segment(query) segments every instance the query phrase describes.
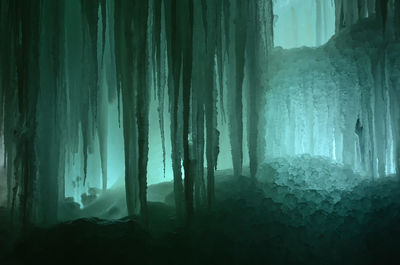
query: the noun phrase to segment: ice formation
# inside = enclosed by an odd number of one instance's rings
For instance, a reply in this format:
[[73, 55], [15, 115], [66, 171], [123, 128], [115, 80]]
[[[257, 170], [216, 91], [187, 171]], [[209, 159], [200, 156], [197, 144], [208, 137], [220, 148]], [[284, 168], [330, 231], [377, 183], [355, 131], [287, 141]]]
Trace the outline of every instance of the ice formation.
[[[303, 154], [326, 157], [368, 176], [376, 178], [399, 172], [400, 156], [399, 121], [399, 61], [400, 11], [399, 0], [346, 0], [308, 2], [298, 9], [301, 1], [243, 0], [145, 0], [141, 1], [69, 0], [2, 0], [0, 4], [0, 35], [7, 40], [0, 43], [0, 70], [1, 138], [4, 142], [5, 170], [7, 205], [22, 223], [56, 223], [59, 215], [59, 206], [71, 197], [79, 198], [91, 188], [100, 188], [104, 193], [124, 174], [127, 214], [147, 217], [147, 186], [170, 174], [166, 180], [173, 179], [174, 197], [177, 214], [190, 222], [196, 209], [213, 208], [216, 200], [215, 173], [217, 168], [232, 168], [235, 179], [244, 178], [243, 166], [249, 165], [249, 175], [254, 179], [263, 160]], [[354, 188], [349, 174], [315, 166], [315, 170], [322, 170], [327, 182], [318, 182], [314, 174], [305, 178], [310, 188], [321, 183], [326, 191], [336, 186], [342, 189]], [[304, 19], [308, 10], [314, 10], [306, 22], [311, 25], [312, 32], [299, 36], [304, 27], [296, 22]], [[280, 23], [293, 25], [291, 37], [285, 40]], [[290, 174], [280, 181], [301, 180], [302, 173]], [[314, 48], [281, 49], [273, 44], [288, 48], [306, 45]], [[290, 158], [283, 158], [284, 163], [292, 164]], [[284, 15], [288, 8], [293, 13]], [[289, 165], [288, 170], [298, 169]]]

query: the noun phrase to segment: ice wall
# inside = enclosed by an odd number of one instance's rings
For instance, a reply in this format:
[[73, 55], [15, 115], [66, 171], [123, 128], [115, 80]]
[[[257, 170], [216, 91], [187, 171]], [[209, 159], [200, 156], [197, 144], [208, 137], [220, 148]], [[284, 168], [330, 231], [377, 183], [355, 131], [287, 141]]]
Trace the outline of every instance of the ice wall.
[[311, 47], [319, 46], [327, 42], [335, 33], [335, 5], [334, 1], [328, 0], [274, 0], [274, 42], [275, 46], [279, 46], [287, 49], [300, 47], [304, 46]]
[[285, 156], [304, 153], [329, 157], [338, 162], [349, 165], [355, 169], [376, 177], [398, 172], [399, 158], [398, 152], [399, 140], [398, 136], [400, 111], [399, 106], [399, 43], [393, 36], [383, 33], [379, 20], [372, 17], [342, 31], [322, 47], [285, 50], [278, 48], [274, 49], [270, 62], [270, 88], [268, 92], [266, 109], [267, 117], [266, 150], [269, 157]]

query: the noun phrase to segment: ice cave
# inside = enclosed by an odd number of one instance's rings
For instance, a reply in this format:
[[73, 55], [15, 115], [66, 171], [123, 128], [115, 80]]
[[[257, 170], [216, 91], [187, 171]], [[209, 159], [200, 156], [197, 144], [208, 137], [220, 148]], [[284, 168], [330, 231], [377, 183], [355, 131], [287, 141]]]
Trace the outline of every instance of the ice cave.
[[263, 264], [322, 264], [399, 265], [400, 259], [400, 0], [0, 0], [0, 264]]

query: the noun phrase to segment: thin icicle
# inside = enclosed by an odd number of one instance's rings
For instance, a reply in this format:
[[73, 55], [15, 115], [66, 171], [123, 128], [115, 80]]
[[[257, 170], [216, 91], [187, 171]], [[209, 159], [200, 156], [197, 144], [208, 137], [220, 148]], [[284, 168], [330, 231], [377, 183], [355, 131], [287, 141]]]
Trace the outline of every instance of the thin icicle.
[[322, 43], [322, 31], [323, 25], [322, 21], [323, 21], [322, 7], [323, 3], [320, 2], [323, 0], [316, 0], [316, 42], [316, 46], [320, 46]]
[[105, 48], [106, 42], [107, 23], [107, 1], [105, 0], [98, 0], [99, 2], [98, 4], [101, 10], [101, 14], [102, 30], [102, 51], [101, 56], [102, 60], [100, 61], [103, 61]]
[[162, 41], [165, 41], [165, 25], [161, 22], [163, 21], [164, 11], [162, 7], [162, 1], [154, 0], [153, 3], [153, 30], [152, 34], [153, 38], [153, 61], [154, 69], [153, 71], [156, 81], [154, 86], [156, 91], [155, 95], [157, 96], [158, 103], [157, 112], [158, 110], [160, 132], [161, 136], [161, 140], [163, 161], [163, 175], [165, 179], [166, 157], [165, 140], [164, 117], [164, 88], [165, 84], [164, 69], [164, 65], [165, 55], [161, 53]]
[[204, 102], [206, 98], [204, 95], [204, 81], [207, 74], [204, 70], [204, 57], [206, 53], [206, 48], [204, 44], [205, 40], [205, 35], [204, 24], [201, 20], [204, 18], [202, 4], [197, 0], [194, 7], [194, 18], [193, 41], [193, 61], [197, 63], [193, 64], [192, 91], [191, 107], [192, 111], [191, 116], [191, 124], [192, 156], [193, 154], [192, 163], [192, 169], [194, 176], [194, 199], [196, 208], [199, 208], [203, 206], [206, 198], [205, 193], [204, 170]]
[[223, 1], [217, 1], [216, 4], [216, 14], [217, 18], [216, 22], [217, 38], [217, 43], [215, 51], [216, 52], [217, 66], [218, 76], [219, 96], [220, 110], [222, 118], [222, 121], [225, 122], [226, 116], [225, 118], [224, 96], [224, 69], [223, 65], [224, 61], [223, 38], [223, 31], [224, 33], [223, 26]]
[[190, 158], [189, 133], [190, 111], [191, 85], [192, 79], [193, 43], [193, 0], [189, 0], [188, 6], [181, 6], [182, 9], [187, 10], [187, 16], [182, 19], [186, 20], [182, 22], [188, 27], [185, 30], [183, 38], [184, 44], [182, 48], [183, 63], [182, 68], [182, 84], [183, 96], [182, 100], [183, 104], [183, 153], [183, 164], [185, 171], [184, 182], [185, 192], [186, 214], [189, 224], [192, 220], [193, 214], [193, 189], [194, 181], [192, 165]]
[[394, 6], [394, 23], [395, 33], [395, 37], [397, 40], [400, 39], [400, 1], [395, 1]]
[[235, 87], [232, 89], [233, 91], [230, 113], [230, 121], [231, 125], [230, 129], [232, 153], [232, 158], [234, 170], [234, 174], [237, 178], [242, 175], [243, 157], [243, 111], [242, 92], [244, 76], [246, 39], [246, 16], [248, 7], [247, 6], [248, 4], [238, 0], [235, 7], [235, 17], [236, 21], [234, 30], [235, 36], [235, 46], [234, 50], [235, 66]]
[[[137, 109], [138, 151], [138, 168], [139, 188], [140, 210], [141, 215], [147, 220], [147, 173], [148, 153], [149, 117], [150, 91], [147, 80], [148, 68], [148, 45], [147, 41], [148, 29], [148, 9], [149, 11], [148, 1], [140, 1], [135, 5], [134, 20], [134, 37], [135, 39], [133, 48], [135, 53], [134, 56], [136, 71], [136, 98]], [[123, 115], [129, 115], [126, 111]]]
[[86, 78], [88, 83], [89, 89], [89, 96], [92, 113], [93, 120], [91, 119], [88, 121], [96, 123], [97, 109], [97, 102], [98, 96], [97, 94], [99, 81], [98, 76], [98, 51], [97, 47], [98, 37], [98, 13], [100, 2], [97, 0], [91, 1], [87, 1], [81, 0], [82, 10], [85, 19], [88, 27], [88, 32], [84, 31], [84, 36], [85, 40], [84, 44], [83, 44], [86, 50], [85, 54], [88, 61], [86, 68], [85, 78]]
[[107, 189], [107, 183], [108, 179], [107, 175], [108, 171], [107, 167], [108, 161], [107, 163], [108, 142], [107, 144], [108, 132], [108, 95], [107, 86], [104, 84], [99, 88], [100, 90], [98, 94], [99, 98], [98, 100], [99, 104], [98, 111], [98, 123], [97, 130], [100, 152], [100, 157], [102, 177], [102, 189], [105, 190]]
[[260, 74], [263, 70], [259, 66], [261, 53], [257, 52], [260, 51], [265, 50], [265, 47], [258, 47], [262, 43], [260, 40], [261, 35], [259, 24], [259, 14], [258, 10], [260, 9], [256, 0], [249, 5], [249, 13], [251, 18], [248, 23], [247, 58], [247, 68], [248, 84], [246, 87], [248, 105], [247, 126], [248, 148], [250, 163], [250, 173], [251, 177], [255, 177], [258, 166], [258, 156], [257, 152], [258, 140], [258, 126], [260, 109], [259, 108], [260, 102], [258, 101], [261, 97], [262, 91], [261, 87], [262, 85]]

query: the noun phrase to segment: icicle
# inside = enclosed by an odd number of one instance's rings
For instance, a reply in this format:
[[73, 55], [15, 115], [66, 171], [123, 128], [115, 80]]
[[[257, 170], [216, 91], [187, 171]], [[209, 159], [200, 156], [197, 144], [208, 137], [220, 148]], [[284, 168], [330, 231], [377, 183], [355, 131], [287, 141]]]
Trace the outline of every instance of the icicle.
[[58, 205], [60, 185], [59, 178], [59, 169], [64, 161], [60, 160], [64, 134], [62, 132], [61, 126], [64, 112], [62, 111], [63, 103], [65, 98], [61, 97], [65, 89], [64, 84], [64, 42], [64, 1], [43, 2], [41, 20], [40, 71], [40, 91], [37, 91], [38, 95], [37, 134], [37, 145], [36, 145], [38, 164], [37, 198], [38, 204], [37, 209], [37, 213], [40, 223], [49, 224], [57, 222]]
[[100, 150], [100, 155], [102, 174], [102, 189], [105, 190], [107, 189], [107, 155], [108, 147], [107, 143], [108, 133], [108, 99], [107, 86], [103, 85], [99, 88], [100, 90], [98, 94], [99, 98], [98, 100], [99, 104], [98, 111], [99, 113], [97, 114], [98, 118], [98, 124], [97, 131]]
[[103, 78], [99, 81], [98, 96], [97, 103], [98, 101], [97, 116], [98, 117], [97, 124], [97, 131], [100, 154], [101, 169], [102, 175], [102, 189], [106, 191], [108, 184], [108, 159], [107, 155], [108, 151], [108, 129], [109, 125], [108, 120], [108, 110], [109, 104], [115, 100], [116, 94], [115, 96], [116, 91], [115, 87], [116, 83], [115, 76], [115, 59], [113, 55], [114, 53], [114, 36], [110, 33], [113, 25], [113, 6], [111, 2], [107, 5], [106, 0], [99, 0], [101, 9], [102, 19], [102, 52], [101, 56], [102, 60], [102, 64], [99, 70]]
[[[3, 67], [0, 71], [0, 109], [4, 110], [4, 93], [6, 85], [9, 81], [5, 81], [10, 78], [9, 67], [5, 67], [8, 63], [9, 52], [5, 52], [10, 49], [8, 48], [9, 44], [4, 41], [0, 43], [0, 48], [2, 52], [0, 52], [0, 65]], [[7, 22], [7, 13], [6, 13], [8, 6], [7, 7], [8, 1], [0, 1], [0, 32], [1, 36], [9, 36], [8, 31]], [[1, 113], [0, 118], [0, 136], [3, 136], [3, 126], [4, 120], [3, 113]], [[6, 154], [6, 150], [4, 153]]]
[[232, 88], [233, 92], [230, 113], [230, 129], [232, 153], [232, 158], [234, 170], [234, 174], [237, 178], [242, 175], [243, 154], [243, 118], [242, 120], [243, 114], [242, 91], [243, 84], [245, 61], [246, 33], [246, 25], [247, 3], [240, 1], [236, 1], [235, 12], [236, 12], [235, 17], [236, 22], [235, 25], [235, 46], [234, 50], [235, 66], [235, 87]]
[[261, 35], [259, 24], [259, 15], [257, 11], [261, 9], [256, 1], [255, 1], [248, 5], [250, 18], [248, 24], [247, 59], [248, 64], [247, 67], [248, 85], [246, 86], [247, 90], [248, 109], [247, 126], [248, 148], [250, 163], [250, 173], [251, 177], [255, 177], [258, 166], [258, 157], [257, 153], [258, 139], [258, 128], [259, 118], [258, 114], [260, 111], [258, 99], [262, 98], [262, 84], [260, 75], [262, 71], [260, 66], [259, 68], [260, 58], [263, 54], [257, 52], [265, 50], [267, 48], [258, 46], [262, 43], [260, 39]]
[[2, 112], [0, 116], [0, 127], [1, 131], [0, 135], [4, 138], [4, 157], [6, 170], [7, 194], [7, 204], [9, 208], [11, 208], [11, 204], [13, 180], [13, 170], [14, 168], [12, 162], [15, 158], [14, 143], [13, 141], [14, 137], [15, 120], [13, 114], [16, 115], [17, 110], [16, 109], [16, 88], [13, 81], [15, 77], [15, 64], [13, 56], [14, 52], [13, 48], [14, 42], [13, 38], [15, 37], [12, 31], [12, 24], [13, 20], [9, 17], [12, 12], [9, 1], [0, 1], [0, 30], [1, 36], [9, 36], [11, 41], [6, 41], [0, 42], [0, 61], [1, 65], [0, 74], [0, 105]]
[[323, 27], [322, 23], [323, 17], [321, 3], [322, 5], [321, 0], [316, 0], [316, 46], [320, 46], [322, 43], [322, 27]]
[[165, 36], [161, 36], [165, 34], [164, 23], [163, 25], [162, 20], [163, 16], [162, 1], [157, 0], [153, 0], [153, 30], [152, 34], [153, 38], [153, 63], [154, 67], [153, 71], [156, 81], [154, 86], [156, 91], [155, 95], [157, 96], [158, 104], [157, 108], [159, 119], [159, 123], [161, 138], [163, 162], [163, 174], [165, 178], [166, 157], [165, 140], [164, 117], [164, 87], [165, 83], [164, 70], [164, 54], [161, 54], [161, 41], [164, 41]]
[[209, 210], [213, 207], [215, 199], [215, 187], [214, 172], [216, 167], [216, 163], [219, 150], [218, 145], [217, 116], [217, 100], [216, 85], [217, 81], [216, 66], [216, 53], [218, 38], [218, 24], [217, 20], [219, 19], [217, 4], [215, 1], [210, 1], [206, 17], [208, 18], [207, 29], [208, 34], [206, 37], [206, 55], [204, 67], [205, 76], [204, 87], [205, 92], [204, 97], [205, 118], [206, 124], [206, 149], [207, 171], [207, 197]]
[[107, 24], [107, 4], [106, 0], [97, 0], [99, 1], [98, 5], [100, 6], [101, 12], [102, 30], [102, 51], [101, 56], [103, 62], [106, 40]]
[[[150, 90], [147, 83], [148, 61], [147, 35], [148, 33], [148, 1], [140, 1], [140, 4], [135, 5], [136, 14], [134, 14], [134, 38], [136, 39], [134, 42], [135, 57], [134, 58], [137, 70], [137, 81], [136, 85], [137, 97], [136, 101], [137, 107], [138, 149], [139, 154], [138, 157], [138, 168], [139, 188], [140, 210], [141, 215], [147, 220], [147, 174], [148, 152], [149, 115], [150, 94], [149, 94]], [[125, 111], [125, 115], [129, 115]]]
[[25, 225], [33, 221], [33, 213], [34, 187], [36, 180], [36, 157], [35, 148], [36, 126], [36, 112], [37, 94], [40, 85], [39, 74], [39, 29], [40, 7], [40, 1], [30, 1], [28, 4], [23, 1], [13, 1], [11, 9], [16, 16], [14, 20], [16, 24], [12, 24], [13, 35], [11, 41], [16, 53], [15, 57], [20, 59], [16, 60], [17, 81], [18, 109], [19, 114], [17, 127], [14, 133], [16, 148], [16, 157], [14, 162], [14, 166], [16, 175], [16, 184], [14, 192], [14, 200], [18, 189], [20, 195], [19, 199], [21, 210], [22, 223]]
[[149, 109], [149, 88], [147, 83], [148, 73], [148, 45], [147, 41], [148, 27], [148, 1], [133, 2], [131, 1], [121, 1], [116, 3], [115, 12], [115, 38], [117, 58], [116, 62], [118, 77], [118, 81], [121, 85], [122, 92], [125, 148], [126, 188], [128, 210], [130, 215], [137, 211], [138, 199], [140, 203], [140, 213], [147, 221], [147, 173], [148, 151], [148, 137], [149, 123], [148, 119]]
[[225, 50], [228, 51], [230, 50], [230, 45], [231, 41], [230, 36], [231, 20], [232, 22], [231, 13], [231, 1], [233, 0], [221, 0], [223, 3], [222, 12], [223, 16], [224, 28]]
[[164, 121], [164, 88], [160, 88], [158, 91], [158, 97], [159, 105], [157, 109], [158, 110], [159, 118], [159, 123], [161, 138], [162, 151], [163, 169], [163, 175], [165, 179], [166, 158], [165, 136]]
[[359, 18], [360, 19], [366, 18], [368, 15], [368, 5], [367, 1], [369, 0], [360, 0], [358, 4]]
[[224, 74], [223, 63], [224, 59], [223, 40], [223, 31], [224, 33], [223, 26], [223, 1], [217, 1], [216, 6], [216, 14], [217, 18], [216, 25], [217, 34], [216, 32], [217, 38], [216, 56], [217, 60], [218, 78], [219, 92], [219, 96], [220, 110], [222, 118], [222, 121], [225, 122], [226, 116], [225, 118], [224, 97]]
[[[88, 32], [84, 31], [84, 40], [85, 56], [88, 61], [85, 68], [85, 76], [87, 84], [89, 88], [89, 95], [91, 112], [91, 116], [88, 121], [94, 124], [91, 125], [93, 129], [97, 126], [97, 106], [99, 78], [98, 77], [98, 51], [97, 47], [98, 39], [98, 21], [99, 23], [98, 13], [100, 2], [97, 0], [93, 1], [89, 1], [81, 0], [82, 11], [88, 27]], [[105, 26], [105, 23], [102, 24]]]
[[209, 82], [207, 88], [207, 93], [208, 97], [205, 100], [206, 134], [206, 148], [207, 170], [207, 189], [208, 205], [209, 209], [213, 207], [215, 199], [215, 187], [214, 172], [216, 168], [216, 164], [217, 158], [219, 152], [218, 139], [219, 133], [216, 128], [217, 126], [216, 97], [215, 89], [211, 81], [211, 85]]
[[98, 125], [97, 115], [98, 113], [98, 98], [99, 82], [98, 73], [99, 69], [98, 56], [98, 50], [97, 46], [98, 40], [98, 27], [99, 23], [98, 14], [100, 3], [99, 1], [81, 1], [81, 5], [83, 17], [88, 28], [84, 27], [83, 34], [83, 40], [84, 62], [85, 64], [83, 80], [88, 89], [84, 89], [84, 95], [86, 92], [87, 98], [82, 96], [82, 109], [81, 113], [82, 117], [82, 121], [81, 125], [82, 129], [83, 145], [84, 167], [84, 186], [87, 178], [87, 163], [88, 155], [93, 146], [93, 141]]
[[206, 198], [205, 193], [204, 170], [204, 102], [205, 98], [204, 93], [204, 82], [206, 74], [204, 70], [204, 57], [206, 53], [205, 36], [204, 24], [202, 20], [204, 16], [202, 12], [203, 10], [201, 1], [195, 1], [194, 12], [193, 46], [193, 61], [197, 63], [193, 63], [192, 90], [193, 90], [191, 102], [192, 115], [191, 118], [191, 125], [192, 155], [192, 171], [194, 175], [194, 192], [196, 209], [203, 206]]
[[207, 19], [208, 21], [208, 16], [207, 12], [208, 6], [207, 0], [201, 0], [202, 18], [203, 27], [205, 34], [205, 41], [207, 41], [208, 33], [208, 26]]
[[335, 0], [335, 32], [337, 33], [343, 29], [344, 27], [344, 18], [345, 16], [343, 8], [343, 1], [345, 0]]
[[379, 23], [382, 23], [382, 28], [383, 32], [385, 32], [387, 19], [388, 9], [388, 4], [389, 0], [376, 0], [375, 7], [377, 18], [380, 19], [381, 22]]
[[400, 38], [400, 1], [395, 1], [394, 6], [394, 21], [395, 37], [398, 41]]
[[115, 62], [114, 27], [114, 1], [106, 1], [106, 6], [103, 8], [106, 8], [106, 26], [102, 28], [106, 30], [105, 43], [104, 48], [105, 58], [102, 63], [106, 76], [106, 82], [108, 89], [108, 99], [109, 103], [113, 103], [117, 97], [117, 92], [116, 85], [117, 87]]
[[[193, 188], [194, 182], [193, 171], [191, 165], [190, 157], [189, 136], [190, 108], [192, 73], [192, 66], [193, 26], [193, 0], [188, 0], [188, 6], [179, 6], [184, 10], [186, 10], [187, 16], [184, 17], [182, 23], [187, 26], [184, 31], [182, 38], [184, 42], [182, 49], [182, 62], [183, 60], [182, 69], [182, 83], [183, 97], [182, 99], [183, 105], [183, 164], [185, 171], [184, 181], [186, 210], [187, 221], [190, 223], [192, 221], [193, 213]], [[181, 9], [180, 12], [185, 13]]]
[[[193, 90], [191, 102], [192, 114], [191, 120], [192, 122], [191, 126], [192, 130], [191, 138], [192, 142], [192, 151], [193, 155], [192, 162], [192, 171], [194, 175], [194, 187], [195, 205], [198, 209], [202, 204], [202, 200], [204, 197], [204, 190], [202, 190], [203, 177], [204, 163], [203, 159], [204, 157], [204, 148], [201, 143], [201, 138], [205, 136], [201, 133], [202, 131], [204, 135], [204, 125], [203, 108], [202, 97], [199, 93], [199, 88], [196, 84], [197, 79], [196, 72], [199, 73], [199, 71], [196, 71], [198, 64], [193, 65]], [[194, 59], [197, 59], [196, 55], [194, 55]], [[204, 138], [202, 140], [204, 143]]]
[[[198, 163], [196, 179], [197, 183], [198, 201], [198, 205], [202, 203], [202, 201], [201, 200], [205, 198], [206, 190], [204, 176], [204, 152], [205, 148], [204, 133], [204, 121], [205, 117], [204, 112], [204, 105], [203, 100], [200, 100], [200, 101], [197, 105], [196, 126], [197, 124], [197, 139], [196, 143], [197, 147], [197, 157]], [[201, 98], [200, 95], [199, 98]]]
[[181, 147], [181, 142], [178, 136], [179, 123], [178, 118], [178, 113], [180, 82], [181, 62], [182, 58], [181, 49], [181, 41], [178, 29], [177, 27], [179, 22], [179, 12], [177, 9], [177, 4], [175, 1], [167, 0], [165, 2], [165, 22], [166, 36], [168, 55], [168, 92], [170, 105], [171, 119], [171, 155], [174, 178], [174, 192], [177, 215], [181, 217], [183, 208], [183, 191], [181, 175], [181, 155], [180, 151]]
[[367, 0], [368, 12], [368, 17], [370, 17], [376, 12], [375, 9], [375, 1], [377, 0]]
[[115, 45], [116, 61], [117, 85], [122, 92], [123, 117], [125, 157], [125, 185], [127, 206], [129, 215], [137, 214], [139, 203], [138, 161], [137, 160], [138, 152], [136, 120], [137, 112], [134, 87], [133, 83], [134, 63], [133, 51], [132, 47], [134, 47], [131, 29], [133, 18], [130, 12], [135, 9], [133, 1], [117, 1], [115, 4], [115, 12], [114, 16], [115, 22]]

